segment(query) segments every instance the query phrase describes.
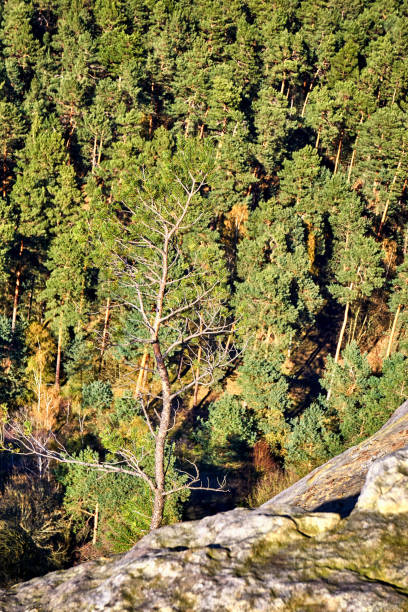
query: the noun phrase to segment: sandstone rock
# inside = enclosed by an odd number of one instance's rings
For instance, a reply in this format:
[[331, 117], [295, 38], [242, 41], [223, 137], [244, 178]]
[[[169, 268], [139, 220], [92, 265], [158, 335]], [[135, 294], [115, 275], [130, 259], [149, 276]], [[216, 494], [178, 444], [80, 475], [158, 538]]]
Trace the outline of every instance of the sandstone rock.
[[376, 512], [386, 515], [391, 514], [408, 513], [408, 446], [393, 453], [384, 458], [376, 460], [370, 468], [367, 475], [366, 481], [362, 489], [357, 505], [357, 509], [361, 511]]
[[281, 503], [299, 506], [307, 510], [318, 510], [336, 512], [346, 517], [353, 508], [359, 495], [369, 468], [376, 459], [383, 457], [405, 446], [408, 440], [408, 401], [405, 401], [395, 412], [386, 424], [375, 434], [358, 445], [347, 450], [316, 469], [299, 481], [264, 504], [265, 507]]
[[236, 510], [216, 516], [159, 530], [147, 536], [126, 554], [110, 561], [88, 563], [63, 572], [55, 572], [16, 586], [0, 594], [0, 610], [5, 612], [81, 610], [85, 612], [134, 610], [153, 611], [227, 611], [231, 612], [317, 610], [357, 612], [370, 611], [398, 612], [408, 609], [408, 560], [405, 536], [408, 526], [408, 515], [396, 515], [391, 523], [381, 516], [355, 511], [348, 519], [342, 520], [337, 516], [320, 514], [314, 515], [293, 508], [281, 507], [276, 509]]

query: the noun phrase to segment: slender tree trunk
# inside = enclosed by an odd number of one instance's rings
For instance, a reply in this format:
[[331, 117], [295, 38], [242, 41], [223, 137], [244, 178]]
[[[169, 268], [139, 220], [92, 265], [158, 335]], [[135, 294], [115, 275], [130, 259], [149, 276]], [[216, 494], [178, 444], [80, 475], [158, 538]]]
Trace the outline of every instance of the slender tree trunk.
[[231, 328], [231, 332], [229, 333], [226, 345], [226, 351], [228, 350], [230, 345], [232, 341], [233, 336], [235, 332], [235, 324], [234, 322]]
[[155, 493], [153, 511], [150, 527], [151, 530], [159, 527], [163, 519], [163, 515], [165, 496], [165, 472], [164, 468], [165, 448], [165, 444], [169, 428], [171, 412], [171, 392], [169, 376], [160, 348], [159, 342], [157, 339], [153, 344], [153, 350], [157, 368], [161, 380], [162, 392], [162, 408], [159, 427], [156, 435], [155, 446], [155, 482], [156, 486]]
[[390, 335], [386, 352], [385, 359], [389, 358], [391, 351], [392, 346], [395, 335], [397, 324], [401, 309], [401, 304], [399, 304], [396, 312], [394, 318]]
[[150, 356], [148, 353], [145, 366], [143, 374], [142, 383], [141, 389], [146, 393], [148, 390], [148, 380], [149, 368], [150, 360]]
[[357, 326], [358, 319], [360, 311], [360, 306], [359, 306], [355, 315], [352, 327], [352, 332], [350, 337], [350, 341], [352, 341], [355, 339], [355, 335]]
[[[198, 350], [197, 361], [197, 366], [195, 372], [195, 381], [194, 390], [193, 403], [193, 407], [196, 407], [198, 402], [198, 397], [199, 383], [198, 381], [200, 369], [200, 365], [202, 354], [202, 346], [200, 345]], [[202, 327], [201, 316], [200, 319], [200, 332], [202, 332]]]
[[29, 299], [27, 311], [27, 320], [28, 324], [30, 322], [32, 306], [35, 281], [35, 279], [33, 275], [31, 286], [29, 295]]
[[96, 502], [95, 509], [94, 519], [93, 534], [92, 543], [95, 547], [97, 539], [97, 534], [99, 518], [99, 504], [100, 503]]
[[268, 354], [269, 346], [270, 341], [272, 333], [272, 327], [270, 326], [268, 326], [267, 333], [264, 341], [265, 345], [265, 351], [266, 355]]
[[301, 115], [302, 119], [305, 115], [305, 112], [308, 101], [310, 94], [312, 88], [310, 88], [306, 95], [303, 106], [302, 107]]
[[[396, 182], [398, 174], [398, 172], [401, 166], [402, 162], [402, 157], [399, 161], [397, 168], [394, 175], [393, 180], [390, 187], [389, 196], [387, 199], [382, 216], [377, 234], [377, 236], [380, 236], [384, 224], [386, 220], [389, 207], [390, 203], [392, 189]], [[403, 154], [404, 156], [404, 151]]]
[[2, 193], [3, 197], [6, 197], [8, 180], [7, 175], [8, 175], [7, 158], [7, 145], [5, 142], [3, 149], [3, 168], [2, 189]]
[[351, 179], [351, 175], [355, 160], [356, 152], [356, 148], [357, 140], [356, 138], [355, 145], [355, 146], [353, 150], [352, 155], [350, 162], [349, 169], [348, 167], [347, 183], [349, 184]]
[[109, 296], [107, 299], [105, 311], [104, 325], [101, 344], [100, 357], [99, 372], [101, 372], [102, 367], [103, 363], [104, 353], [106, 349], [109, 325], [111, 300]]
[[62, 318], [61, 316], [60, 320], [58, 336], [57, 355], [55, 375], [55, 388], [59, 390], [60, 384], [60, 377], [61, 363], [62, 341], [63, 330], [62, 323]]
[[339, 358], [343, 339], [348, 320], [348, 318], [350, 303], [348, 302], [347, 301], [344, 314], [343, 323], [340, 332], [336, 350], [334, 362], [338, 363]]
[[101, 134], [100, 138], [99, 147], [98, 156], [98, 158], [97, 163], [99, 167], [101, 160], [103, 140], [103, 136]]
[[94, 139], [94, 143], [92, 157], [92, 171], [94, 170], [96, 163], [97, 142], [97, 136], [95, 133]]
[[[357, 148], [357, 144], [359, 137], [359, 133], [357, 133], [355, 141], [351, 159], [348, 171], [347, 182], [349, 185], [351, 178], [351, 176], [354, 165], [356, 154]], [[363, 114], [361, 114], [360, 121], [359, 123], [362, 124], [363, 122]]]
[[316, 139], [315, 145], [315, 149], [318, 149], [320, 140], [321, 132], [321, 126], [319, 126], [319, 127]]
[[147, 345], [144, 349], [137, 380], [135, 391], [135, 397], [137, 398], [140, 392], [140, 391], [143, 387], [144, 376], [145, 372], [146, 364], [148, 357], [148, 349]]
[[[350, 305], [347, 301], [344, 314], [343, 323], [340, 332], [336, 350], [334, 361], [335, 364], [337, 364], [339, 359], [341, 347], [344, 335], [348, 320], [349, 309]], [[332, 379], [327, 395], [327, 401], [329, 401], [331, 396], [332, 390], [333, 376], [332, 374]]]
[[341, 151], [343, 139], [343, 133], [340, 138], [336, 157], [334, 170], [334, 174], [336, 174], [338, 169], [340, 158]]
[[11, 330], [13, 334], [15, 330], [17, 316], [20, 291], [21, 278], [22, 266], [21, 258], [23, 253], [24, 245], [23, 240], [21, 240], [19, 254], [19, 261], [17, 270], [16, 275], [16, 279], [14, 295], [12, 317]]

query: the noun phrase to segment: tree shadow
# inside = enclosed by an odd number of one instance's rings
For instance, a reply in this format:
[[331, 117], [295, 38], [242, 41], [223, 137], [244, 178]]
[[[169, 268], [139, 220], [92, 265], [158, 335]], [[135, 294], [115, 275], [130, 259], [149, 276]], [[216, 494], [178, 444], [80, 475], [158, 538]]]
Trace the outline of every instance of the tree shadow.
[[338, 498], [327, 501], [314, 508], [312, 512], [331, 512], [339, 514], [343, 518], [348, 517], [354, 508], [357, 502], [360, 493], [342, 498]]

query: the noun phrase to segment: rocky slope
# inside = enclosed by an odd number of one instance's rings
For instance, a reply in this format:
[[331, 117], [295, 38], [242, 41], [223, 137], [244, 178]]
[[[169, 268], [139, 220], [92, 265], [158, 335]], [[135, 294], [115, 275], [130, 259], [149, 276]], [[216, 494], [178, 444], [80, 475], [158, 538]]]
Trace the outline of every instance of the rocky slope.
[[405, 401], [395, 412], [385, 425], [375, 434], [358, 445], [347, 450], [316, 469], [299, 481], [264, 504], [265, 507], [279, 503], [295, 505], [307, 510], [319, 510], [339, 512], [343, 517], [350, 513], [355, 504], [365, 480], [367, 472], [373, 461], [397, 450], [408, 444], [408, 401]]
[[[55, 572], [0, 592], [0, 610], [5, 612], [22, 611], [92, 611], [159, 610], [163, 612], [178, 611], [308, 611], [358, 612], [369, 611], [400, 612], [408, 609], [408, 406], [406, 402], [373, 438], [339, 456], [257, 510], [238, 509], [198, 521], [170, 526], [149, 534], [125, 555], [82, 565], [63, 572]], [[311, 511], [316, 507], [331, 508], [346, 498], [354, 498], [361, 491], [357, 504], [346, 519], [336, 512]]]

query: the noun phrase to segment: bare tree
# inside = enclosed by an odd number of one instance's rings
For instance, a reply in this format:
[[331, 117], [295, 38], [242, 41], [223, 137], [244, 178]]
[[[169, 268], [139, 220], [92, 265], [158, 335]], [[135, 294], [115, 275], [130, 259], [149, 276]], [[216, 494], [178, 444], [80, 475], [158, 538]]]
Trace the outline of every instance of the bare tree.
[[[197, 466], [192, 464], [192, 474], [184, 474], [184, 482], [169, 482], [166, 472], [169, 435], [175, 423], [178, 398], [190, 390], [196, 391], [198, 385], [211, 385], [217, 372], [231, 364], [236, 357], [234, 349], [226, 339], [233, 329], [223, 302], [223, 292], [216, 274], [212, 274], [205, 259], [205, 239], [194, 249], [185, 247], [184, 243], [191, 244], [194, 234], [207, 231], [202, 210], [205, 203], [200, 195], [206, 183], [206, 175], [188, 172], [188, 181], [173, 174], [173, 187], [166, 195], [157, 195], [144, 175], [133, 206], [124, 205], [118, 215], [113, 261], [118, 286], [116, 300], [136, 317], [136, 332], [127, 340], [136, 345], [142, 345], [153, 356], [148, 369], [153, 379], [149, 391], [138, 389], [138, 400], [153, 441], [154, 455], [154, 473], [149, 473], [145, 468], [146, 449], [136, 451], [123, 448], [116, 452], [117, 462], [94, 463], [83, 461], [71, 455], [55, 441], [53, 451], [17, 424], [9, 424], [9, 434], [18, 438], [25, 451], [67, 463], [83, 465], [102, 471], [127, 474], [143, 479], [152, 492], [154, 501], [150, 529], [157, 528], [162, 523], [165, 498], [185, 488], [223, 489], [225, 482], [215, 488], [201, 484]], [[171, 365], [181, 352], [185, 364], [189, 364], [188, 375], [171, 377]], [[141, 367], [147, 368], [145, 358]]]

